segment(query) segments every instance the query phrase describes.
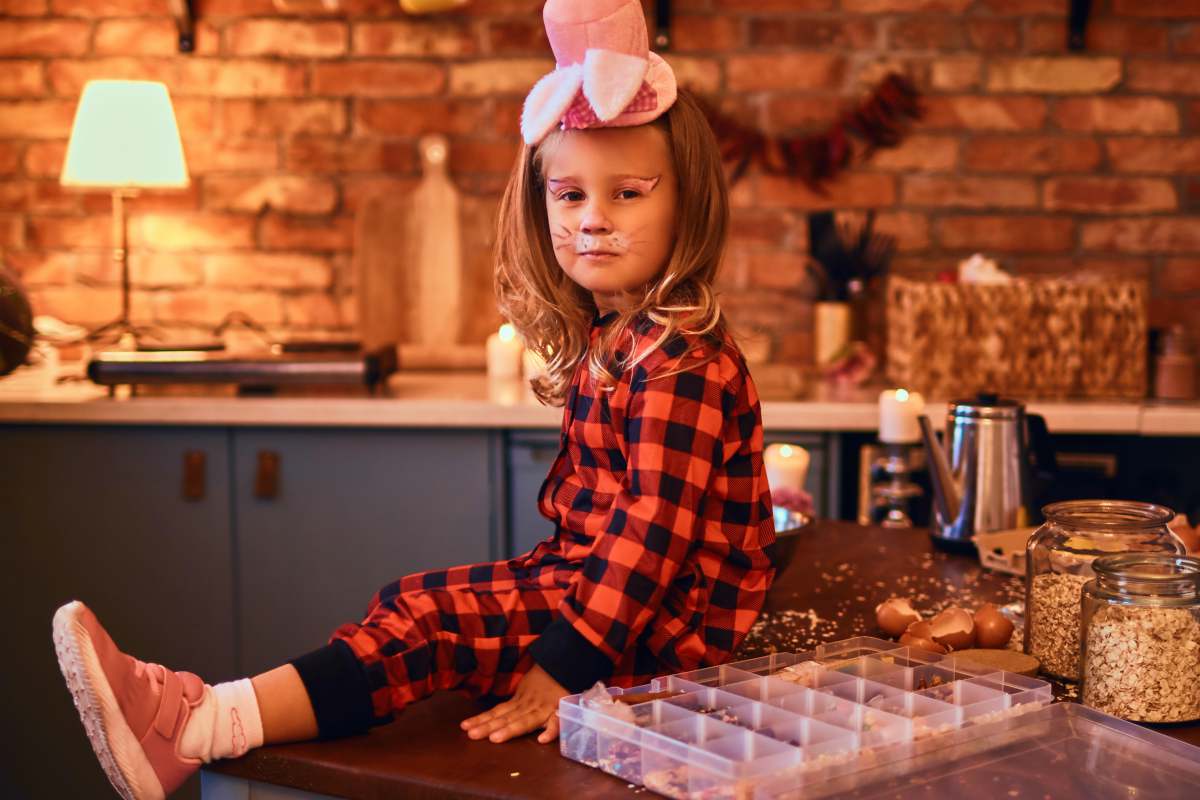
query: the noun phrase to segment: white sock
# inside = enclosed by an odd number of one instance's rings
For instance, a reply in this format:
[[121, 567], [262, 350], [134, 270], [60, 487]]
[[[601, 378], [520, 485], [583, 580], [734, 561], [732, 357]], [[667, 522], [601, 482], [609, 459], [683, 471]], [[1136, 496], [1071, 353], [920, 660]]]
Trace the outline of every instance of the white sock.
[[249, 678], [205, 687], [203, 699], [192, 711], [180, 740], [179, 751], [181, 755], [200, 759], [206, 763], [223, 758], [235, 758], [263, 744], [262, 724], [257, 698]]

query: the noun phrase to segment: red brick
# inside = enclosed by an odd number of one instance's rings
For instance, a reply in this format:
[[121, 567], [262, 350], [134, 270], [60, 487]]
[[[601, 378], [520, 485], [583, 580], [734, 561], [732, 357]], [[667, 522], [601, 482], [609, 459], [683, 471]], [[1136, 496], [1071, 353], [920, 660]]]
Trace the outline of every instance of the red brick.
[[1044, 187], [1044, 200], [1046, 209], [1058, 211], [1074, 211], [1088, 213], [1124, 213], [1174, 210], [1177, 205], [1175, 190], [1171, 183], [1162, 179], [1136, 178], [1073, 177], [1069, 178], [1053, 178], [1047, 181]]
[[[877, 214], [874, 230], [878, 233], [895, 237], [897, 252], [914, 252], [926, 250], [930, 244], [930, 227], [929, 218], [924, 214], [908, 211], [885, 211]], [[859, 212], [838, 213], [838, 222], [861, 226], [865, 222], [865, 213]]]
[[63, 216], [39, 216], [31, 215], [28, 220], [29, 242], [30, 246], [51, 249], [102, 247], [110, 247], [111, 235], [111, 216], [96, 215], [87, 217]]
[[[65, 157], [67, 142], [65, 138], [60, 141], [33, 142], [29, 144], [25, 152], [23, 165], [25, 173], [30, 176], [59, 178]], [[1, 120], [4, 113], [0, 113]]]
[[215, 128], [214, 101], [210, 98], [183, 98], [173, 97], [172, 102], [178, 127], [183, 137], [190, 137], [211, 136], [217, 132]]
[[758, 177], [758, 200], [762, 207], [789, 207], [814, 209], [837, 208], [870, 208], [893, 205], [896, 200], [895, 178], [889, 175], [851, 172], [840, 176], [825, 187], [826, 194], [821, 194], [813, 191], [794, 178], [764, 174]]
[[34, 100], [32, 101], [0, 102], [0, 137], [15, 138], [65, 138], [69, 135], [76, 104], [72, 101], [48, 100]]
[[463, 100], [432, 99], [419, 101], [361, 100], [355, 103], [356, 117], [354, 123], [355, 134], [367, 134], [412, 137], [439, 132], [450, 134], [469, 134], [491, 124], [486, 105], [477, 101]]
[[165, 13], [164, 4], [159, 0], [52, 0], [51, 6], [56, 15], [63, 16], [95, 17], [149, 16]]
[[0, 56], [21, 56], [38, 55], [49, 56], [80, 55], [87, 51], [91, 24], [80, 21], [58, 19], [36, 20], [22, 20], [0, 19]]
[[105, 19], [98, 22], [92, 51], [99, 55], [134, 55], [176, 56], [178, 52], [178, 30], [173, 21], [167, 18], [154, 19]]
[[75, 286], [68, 287], [47, 287], [30, 291], [30, 300], [35, 314], [53, 316], [70, 323], [90, 327], [110, 321], [120, 314], [121, 308], [121, 292], [115, 288], [94, 288]]
[[327, 292], [307, 292], [297, 295], [284, 295], [283, 300], [286, 325], [303, 329], [338, 329], [347, 327], [352, 323], [347, 321], [344, 312], [345, 307]]
[[555, 68], [553, 60], [540, 58], [481, 60], [450, 65], [449, 90], [451, 94], [470, 96], [489, 96], [495, 94], [517, 94], [524, 96], [537, 81]]
[[1109, 162], [1115, 170], [1123, 172], [1134, 172], [1172, 174], [1179, 172], [1200, 173], [1200, 138], [1164, 137], [1159, 138], [1139, 137], [1110, 138], [1106, 143]]
[[887, 37], [889, 48], [904, 50], [953, 50], [962, 48], [965, 39], [962, 25], [955, 19], [932, 17], [914, 17], [895, 20], [888, 31]]
[[1126, 84], [1130, 89], [1155, 93], [1174, 94], [1180, 93], [1191, 94], [1200, 94], [1200, 60], [1176, 60], [1171, 61], [1131, 60], [1128, 64], [1128, 76]]
[[407, 176], [366, 175], [352, 175], [342, 180], [342, 210], [351, 214], [356, 213], [363, 203], [372, 198], [386, 194], [397, 196], [408, 194], [414, 191], [419, 182], [419, 178]]
[[[749, 20], [749, 43], [751, 48], [780, 47], [795, 49], [823, 48], [852, 49], [873, 47], [877, 42], [877, 32], [874, 20], [868, 18], [856, 19], [833, 19], [826, 17], [773, 17], [769, 18], [753, 18]], [[731, 44], [727, 49], [736, 49]]]
[[903, 140], [898, 147], [881, 149], [872, 155], [867, 162], [873, 167], [886, 170], [936, 172], [953, 171], [958, 161], [959, 141], [955, 138], [942, 136], [912, 135]]
[[80, 191], [63, 187], [55, 180], [20, 180], [22, 181], [0, 182], [0, 210], [18, 212], [49, 213], [77, 213], [81, 208]]
[[[1087, 51], [1091, 53], [1142, 54], [1165, 53], [1168, 47], [1168, 28], [1161, 23], [1143, 22], [1128, 20], [1100, 20], [1089, 20], [1085, 35]], [[1035, 19], [1028, 22], [1025, 45], [1026, 52], [1037, 53], [1062, 53], [1065, 47], [1067, 32], [1066, 19]]]
[[823, 53], [809, 52], [794, 52], [766, 55], [732, 55], [726, 62], [726, 78], [729, 89], [733, 91], [778, 90], [804, 90], [837, 89], [842, 85], [845, 73], [845, 63], [842, 57]]
[[1200, 216], [1174, 216], [1119, 219], [1084, 223], [1082, 231], [1082, 243], [1085, 250], [1134, 253], [1200, 253]]
[[[810, 129], [834, 122], [841, 112], [844, 101], [840, 96], [819, 96], [772, 93], [766, 100], [767, 129], [774, 132], [780, 132], [796, 129]], [[733, 113], [728, 109], [722, 109], [726, 113]], [[742, 116], [742, 121], [747, 122], [746, 118]]]
[[1172, 47], [1172, 51], [1177, 54], [1190, 55], [1200, 55], [1200, 23], [1194, 23], [1182, 29], [1177, 29]]
[[982, 70], [982, 59], [977, 56], [950, 56], [936, 59], [930, 62], [928, 82], [930, 87], [939, 91], [962, 91], [979, 87]]
[[[155, 212], [194, 212], [200, 208], [201, 195], [198, 183], [194, 182], [185, 189], [156, 190], [143, 193], [126, 203], [126, 209], [128, 214]], [[80, 191], [84, 213], [111, 215], [111, 196], [101, 191]]]
[[26, 286], [30, 288], [51, 285], [68, 285], [74, 283], [78, 275], [89, 269], [96, 271], [103, 265], [112, 263], [111, 254], [101, 250], [91, 251], [58, 251], [25, 250], [9, 252], [6, 256], [6, 264], [17, 272]]
[[1073, 219], [1043, 216], [954, 216], [941, 218], [937, 224], [937, 234], [942, 246], [950, 250], [1012, 252], [1062, 252], [1073, 248], [1075, 224]]
[[366, 97], [403, 97], [429, 95], [442, 91], [446, 84], [446, 74], [439, 65], [410, 62], [373, 61], [354, 61], [313, 65], [312, 90], [314, 94], [323, 95]]
[[1041, 173], [1064, 172], [1088, 172], [1097, 167], [1100, 161], [1101, 152], [1099, 144], [1094, 139], [1077, 137], [976, 136], [966, 143], [965, 162], [968, 169], [977, 172], [1020, 172]]
[[1183, 180], [1183, 197], [1181, 202], [1181, 206], [1189, 211], [1200, 211], [1200, 177], [1189, 177]]
[[317, 137], [299, 137], [288, 142], [285, 157], [285, 167], [296, 172], [309, 173], [410, 172], [416, 168], [416, 158], [413, 143], [406, 141], [400, 142], [372, 139]]
[[0, 4], [0, 10], [4, 15], [17, 17], [24, 16], [45, 16], [49, 8], [47, 0], [3, 0]]
[[[229, 17], [264, 16], [280, 13], [274, 0], [202, 0], [202, 7], [201, 12], [205, 19]], [[345, 3], [339, 3], [339, 12]]]
[[678, 14], [672, 18], [672, 50], [679, 52], [716, 50], [721, 51], [737, 50], [742, 47], [740, 20], [733, 16]]
[[352, 49], [355, 54], [369, 56], [427, 56], [446, 57], [469, 56], [477, 54], [479, 48], [474, 33], [464, 20], [451, 20], [424, 19], [420, 21], [384, 21], [355, 23], [352, 32]]
[[[135, 287], [144, 288], [183, 287], [199, 285], [203, 277], [200, 257], [192, 254], [158, 253], [135, 251], [130, 254], [129, 263], [131, 284]], [[115, 285], [121, 280], [119, 266], [110, 258], [98, 258], [93, 254], [85, 254], [93, 257], [79, 263], [75, 269], [76, 277], [89, 283]]]
[[279, 156], [278, 142], [273, 139], [234, 138], [230, 137], [215, 138], [207, 137], [190, 138], [185, 135], [183, 144], [189, 170], [194, 175], [225, 171], [247, 171], [260, 172], [274, 169], [278, 166]]
[[242, 20], [230, 26], [225, 30], [225, 42], [228, 52], [240, 56], [256, 56], [269, 55], [308, 58], [331, 58], [346, 54], [348, 50], [348, 30], [345, 23], [338, 21], [310, 21], [271, 19]]
[[1200, 132], [1200, 100], [1191, 102], [1185, 106], [1187, 117], [1187, 126], [1190, 131], [1196, 132]]
[[744, 257], [745, 262], [744, 267], [749, 285], [753, 287], [782, 290], [797, 289], [808, 284], [808, 273], [806, 267], [809, 261], [807, 254], [783, 249], [764, 250], [756, 249], [745, 252]]
[[1060, 0], [983, 0], [982, 6], [992, 13], [1008, 15], [1023, 16], [1038, 14], [1045, 14], [1060, 15], [1063, 9]]
[[973, 208], [1021, 208], [1037, 206], [1037, 189], [1033, 180], [1024, 178], [943, 177], [923, 175], [907, 176], [903, 182], [903, 202], [907, 205]]
[[180, 94], [227, 97], [260, 97], [299, 96], [306, 93], [305, 67], [301, 64], [264, 60], [234, 59], [186, 59], [181, 64]]
[[1176, 18], [1180, 19], [1195, 18], [1199, 12], [1195, 0], [1155, 0], [1148, 2], [1141, 0], [1113, 0], [1113, 13], [1119, 16], [1148, 17], [1167, 19]]
[[679, 86], [689, 89], [702, 95], [712, 95], [721, 89], [721, 64], [717, 59], [668, 53], [664, 57], [676, 76]]
[[923, 99], [927, 114], [921, 125], [931, 129], [1006, 130], [1014, 131], [1040, 129], [1045, 121], [1047, 112], [1046, 102], [1040, 98], [1028, 97], [940, 96]]
[[20, 168], [21, 158], [22, 153], [21, 147], [18, 143], [10, 141], [0, 141], [0, 175], [10, 175], [17, 172]]
[[841, 6], [844, 11], [851, 13], [925, 12], [941, 12], [945, 11], [957, 13], [965, 10], [972, 4], [973, 0], [842, 0]]
[[1166, 260], [1159, 275], [1157, 286], [1160, 292], [1174, 294], [1184, 294], [1200, 292], [1200, 258], [1174, 258]]
[[739, 208], [732, 211], [731, 216], [730, 237], [732, 242], [743, 245], [756, 245], [777, 246], [782, 245], [786, 236], [793, 230], [799, 230], [800, 227], [793, 215], [786, 211], [749, 208]]
[[1051, 276], [1084, 273], [1089, 275], [1120, 279], [1140, 279], [1149, 281], [1152, 273], [1152, 265], [1150, 259], [1125, 257], [1109, 258], [1067, 258], [1063, 256], [1020, 256], [1009, 260], [1019, 275]]
[[2, 63], [0, 67], [0, 97], [29, 97], [43, 94], [45, 90], [45, 81], [42, 63], [37, 61], [27, 61], [9, 60]]
[[257, 177], [251, 176], [214, 176], [207, 177], [204, 184], [205, 205], [209, 210], [234, 211], [257, 213], [268, 209], [299, 214], [327, 214], [333, 210], [337, 202], [337, 189], [330, 180], [307, 176], [275, 175]]
[[496, 141], [473, 139], [456, 139], [450, 143], [449, 160], [454, 174], [464, 176], [468, 173], [494, 173], [506, 175], [512, 170], [519, 148], [511, 141]]
[[247, 215], [205, 213], [185, 215], [148, 214], [132, 216], [129, 227], [129, 238], [132, 247], [146, 247], [158, 250], [220, 250], [250, 248], [254, 243], [254, 218]]
[[25, 247], [25, 230], [24, 219], [22, 215], [14, 214], [8, 215], [0, 214], [0, 247], [16, 249]]
[[967, 32], [970, 43], [978, 50], [985, 51], [1013, 51], [1019, 47], [1021, 38], [1021, 30], [1020, 23], [1015, 20], [973, 19], [967, 22]]
[[298, 134], [340, 134], [346, 132], [348, 126], [346, 102], [341, 100], [255, 100], [231, 99], [221, 103], [219, 128], [223, 134], [237, 136], [290, 136]]
[[112, 57], [99, 59], [73, 60], [56, 60], [49, 63], [48, 76], [53, 93], [66, 97], [77, 98], [83, 87], [90, 79], [118, 79], [158, 81], [166, 83], [173, 94], [177, 94], [179, 66], [175, 60], [163, 58]]
[[294, 217], [268, 213], [262, 219], [259, 232], [262, 247], [269, 250], [293, 250], [313, 252], [349, 251], [353, 248], [354, 228], [354, 218], [349, 216], [339, 217]]
[[487, 21], [485, 32], [485, 51], [492, 55], [535, 54], [542, 55], [550, 49], [544, 26], [540, 17], [532, 18], [512, 18]]
[[261, 325], [278, 325], [283, 321], [281, 297], [275, 292], [235, 290], [220, 291], [206, 288], [178, 291], [161, 291], [153, 293], [152, 302], [154, 318], [159, 322], [190, 323], [209, 327], [217, 325], [231, 312], [240, 311]]
[[1120, 83], [1122, 73], [1120, 60], [1115, 58], [1097, 57], [1062, 57], [1058, 58], [1024, 58], [996, 59], [989, 66], [987, 88], [993, 92], [1072, 93], [1090, 93], [1105, 92]]
[[210, 286], [220, 287], [289, 289], [298, 288], [324, 288], [330, 284], [332, 274], [328, 258], [297, 253], [268, 253], [254, 252], [237, 254], [217, 254], [206, 257], [204, 265], [205, 283]]
[[1171, 133], [1179, 130], [1179, 115], [1175, 104], [1158, 98], [1146, 97], [1108, 97], [1104, 98], [1070, 98], [1059, 101], [1054, 112], [1054, 121], [1060, 128], [1070, 131], [1102, 131], [1156, 133], [1164, 132]]

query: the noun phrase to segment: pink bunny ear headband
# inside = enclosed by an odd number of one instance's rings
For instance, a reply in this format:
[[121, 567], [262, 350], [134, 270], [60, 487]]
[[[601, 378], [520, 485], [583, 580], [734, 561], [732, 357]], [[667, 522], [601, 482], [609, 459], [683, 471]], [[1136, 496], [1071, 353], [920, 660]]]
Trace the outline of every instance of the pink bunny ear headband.
[[538, 81], [526, 97], [521, 120], [521, 133], [528, 146], [538, 144], [557, 125], [569, 129], [642, 125], [664, 114], [677, 99], [677, 82], [670, 65], [649, 49], [645, 19], [639, 0], [547, 0], [543, 12], [544, 23], [556, 61], [556, 69]]

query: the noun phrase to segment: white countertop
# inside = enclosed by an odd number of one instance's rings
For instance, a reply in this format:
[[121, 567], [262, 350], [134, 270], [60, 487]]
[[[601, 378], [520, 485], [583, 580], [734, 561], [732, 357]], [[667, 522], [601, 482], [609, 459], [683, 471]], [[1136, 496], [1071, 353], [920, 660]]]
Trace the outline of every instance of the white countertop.
[[[6, 390], [0, 379], [0, 423], [366, 427], [420, 427], [557, 429], [561, 422], [562, 409], [541, 406], [521, 381], [491, 381], [478, 373], [401, 373], [391, 377], [385, 393], [375, 397], [348, 391], [325, 395], [237, 397], [228, 390], [203, 388], [187, 395], [112, 397], [103, 389], [83, 381], [43, 390]], [[1052, 433], [1140, 434], [1158, 436], [1200, 435], [1200, 403], [1180, 403], [1063, 401], [1029, 403], [1030, 412], [1044, 415]], [[778, 431], [875, 431], [878, 419], [876, 392], [862, 391], [846, 396], [762, 400], [764, 428]]]

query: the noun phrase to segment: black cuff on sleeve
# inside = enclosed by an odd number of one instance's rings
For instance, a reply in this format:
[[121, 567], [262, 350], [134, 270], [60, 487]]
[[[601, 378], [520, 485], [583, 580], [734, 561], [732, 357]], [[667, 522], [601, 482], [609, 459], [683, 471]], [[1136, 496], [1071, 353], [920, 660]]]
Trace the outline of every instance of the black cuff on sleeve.
[[334, 640], [328, 645], [293, 659], [289, 663], [295, 667], [306, 689], [317, 721], [320, 740], [332, 739], [366, 732], [375, 722], [370, 686], [362, 665], [349, 646], [341, 640]]
[[594, 646], [562, 617], [554, 620], [530, 646], [529, 650], [535, 662], [562, 686], [572, 693], [578, 693], [586, 690], [600, 680], [607, 680], [614, 672], [614, 664], [602, 651]]

